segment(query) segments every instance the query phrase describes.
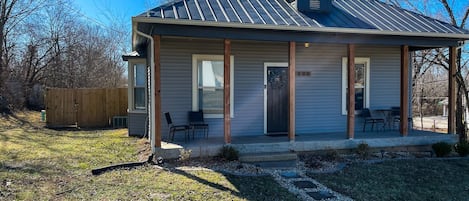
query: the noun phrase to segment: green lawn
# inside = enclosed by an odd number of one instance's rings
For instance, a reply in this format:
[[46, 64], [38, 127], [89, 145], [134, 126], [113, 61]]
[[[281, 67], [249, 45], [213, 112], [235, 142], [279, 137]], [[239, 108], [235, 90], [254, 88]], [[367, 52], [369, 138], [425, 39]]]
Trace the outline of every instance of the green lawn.
[[420, 159], [415, 159], [411, 160], [402, 160], [388, 161], [376, 164], [369, 164], [361, 163], [353, 164], [340, 172], [329, 174], [307, 174], [311, 177], [336, 191], [351, 197], [356, 200], [389, 200], [430, 201], [443, 200], [447, 201], [452, 200], [458, 201], [465, 200], [469, 200], [469, 160], [465, 159], [450, 160]]
[[108, 172], [98, 176], [91, 176], [91, 169], [117, 163], [137, 161], [137, 152], [139, 140], [127, 137], [126, 130], [59, 131], [42, 128], [38, 113], [18, 113], [16, 117], [0, 117], [0, 200], [119, 200], [285, 200], [296, 200], [295, 196], [279, 186], [271, 177], [245, 177], [229, 175], [211, 171], [188, 171], [174, 170], [170, 171], [159, 169], [149, 165], [130, 170], [120, 170]]

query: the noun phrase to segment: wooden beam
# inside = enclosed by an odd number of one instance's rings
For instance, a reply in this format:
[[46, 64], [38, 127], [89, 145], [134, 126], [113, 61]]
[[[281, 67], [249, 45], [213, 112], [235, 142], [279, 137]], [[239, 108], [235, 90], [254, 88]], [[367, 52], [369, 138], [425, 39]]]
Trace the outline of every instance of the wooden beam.
[[290, 40], [289, 45], [289, 126], [288, 137], [291, 142], [295, 140], [295, 106], [296, 80], [296, 42]]
[[456, 66], [457, 50], [455, 46], [449, 48], [449, 73], [448, 96], [448, 131], [446, 131], [450, 134], [455, 134], [456, 132], [456, 79]]
[[401, 45], [401, 61], [400, 90], [400, 132], [402, 136], [407, 136], [408, 134], [408, 124], [409, 112], [408, 114], [409, 108], [409, 48], [407, 45], [403, 45], [402, 47]]
[[161, 62], [160, 64], [161, 59], [160, 54], [161, 40], [161, 36], [159, 35], [155, 35], [153, 36], [154, 44], [154, 78], [155, 92], [154, 96], [155, 101], [154, 105], [155, 109], [155, 118], [154, 122], [155, 126], [155, 139], [154, 139], [156, 147], [161, 148], [161, 142], [162, 138], [161, 131], [161, 92], [160, 94], [161, 86], [160, 77], [161, 66]]
[[353, 139], [354, 137], [355, 123], [355, 45], [353, 44], [348, 44], [347, 51], [347, 76], [348, 80], [347, 84], [348, 88], [347, 107], [348, 105], [347, 114], [347, 135], [348, 139]]
[[230, 65], [231, 61], [230, 62], [231, 48], [231, 42], [229, 39], [225, 39], [224, 42], [224, 139], [226, 144], [230, 144], [231, 142], [231, 120], [230, 113], [231, 115], [230, 107], [231, 103], [230, 102], [231, 98], [230, 89], [231, 89], [230, 82], [230, 73], [231, 73], [230, 69]]

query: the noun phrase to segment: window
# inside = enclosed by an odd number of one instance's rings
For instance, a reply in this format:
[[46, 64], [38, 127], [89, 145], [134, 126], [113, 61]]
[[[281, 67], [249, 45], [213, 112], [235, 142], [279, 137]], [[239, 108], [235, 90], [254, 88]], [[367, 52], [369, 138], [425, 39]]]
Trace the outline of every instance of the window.
[[[360, 58], [356, 57], [355, 60], [355, 110], [358, 111], [362, 110], [364, 108], [369, 108], [369, 88], [370, 80], [369, 82], [370, 74], [370, 58]], [[347, 58], [343, 58], [342, 63], [342, 114], [347, 114], [347, 99], [348, 95], [347, 76]]]
[[[193, 111], [203, 110], [205, 118], [223, 118], [224, 96], [224, 66], [223, 55], [193, 55]], [[232, 55], [230, 60], [231, 84], [230, 82], [231, 90], [231, 116], [233, 116], [233, 96], [234, 98], [233, 89], [234, 88], [233, 81], [233, 67], [234, 59]]]
[[134, 100], [133, 101], [134, 105], [134, 109], [140, 110], [144, 110], [146, 107], [146, 68], [145, 64], [135, 64], [133, 67], [133, 96]]

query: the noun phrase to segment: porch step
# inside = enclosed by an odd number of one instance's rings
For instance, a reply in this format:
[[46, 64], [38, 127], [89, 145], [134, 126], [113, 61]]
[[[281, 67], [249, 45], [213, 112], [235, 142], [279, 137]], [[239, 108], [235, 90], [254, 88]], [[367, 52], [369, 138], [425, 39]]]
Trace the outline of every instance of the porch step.
[[273, 162], [290, 161], [297, 160], [297, 155], [296, 153], [288, 152], [279, 152], [275, 153], [266, 153], [246, 154], [240, 155], [239, 160], [241, 162], [251, 163], [260, 162]]

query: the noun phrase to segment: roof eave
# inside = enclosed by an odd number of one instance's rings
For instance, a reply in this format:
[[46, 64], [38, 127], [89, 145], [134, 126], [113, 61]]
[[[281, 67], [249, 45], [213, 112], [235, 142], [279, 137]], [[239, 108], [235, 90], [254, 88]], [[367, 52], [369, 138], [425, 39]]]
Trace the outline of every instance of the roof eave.
[[296, 31], [314, 32], [333, 33], [358, 34], [375, 35], [401, 36], [418, 37], [444, 38], [462, 40], [469, 40], [469, 34], [438, 33], [426, 32], [407, 32], [389, 31], [385, 31], [370, 29], [343, 28], [325, 27], [311, 27], [289, 26], [251, 24], [239, 23], [221, 22], [199, 21], [194, 20], [172, 19], [166, 19], [151, 17], [145, 17], [137, 16], [132, 18], [132, 22], [145, 23], [153, 23], [166, 24], [179, 25], [202, 26], [218, 27], [229, 28], [237, 28], [260, 29], [273, 30]]

